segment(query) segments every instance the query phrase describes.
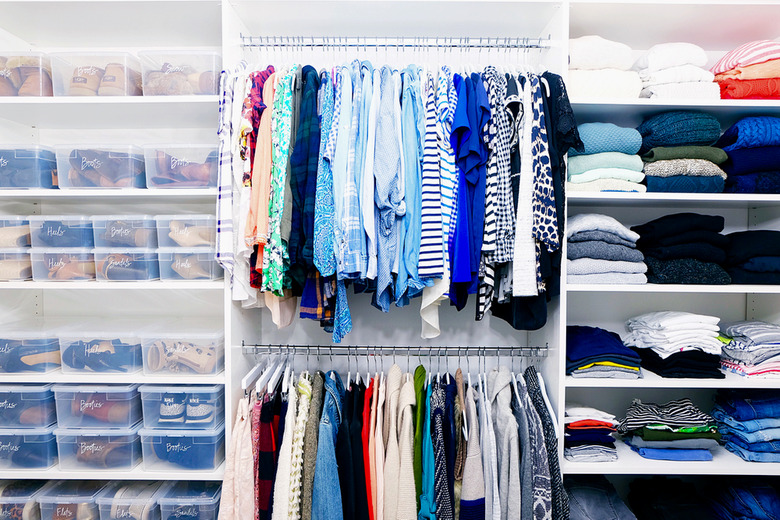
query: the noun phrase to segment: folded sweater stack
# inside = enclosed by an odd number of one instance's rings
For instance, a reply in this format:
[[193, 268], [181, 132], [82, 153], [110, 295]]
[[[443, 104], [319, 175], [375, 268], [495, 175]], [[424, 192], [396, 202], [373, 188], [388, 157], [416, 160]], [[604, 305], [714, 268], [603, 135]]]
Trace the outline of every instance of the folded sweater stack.
[[728, 243], [726, 250], [726, 268], [734, 284], [780, 285], [780, 231], [766, 230], [752, 230], [732, 233], [727, 235]]
[[582, 326], [567, 326], [566, 374], [579, 378], [598, 378], [635, 379], [640, 377], [640, 356], [625, 345], [618, 334], [598, 327]]
[[568, 219], [566, 233], [568, 242], [567, 257], [567, 279], [568, 283], [625, 284], [643, 284], [647, 282], [645, 273], [647, 269], [640, 252], [636, 250], [636, 241], [639, 235], [625, 227], [613, 217], [599, 214], [578, 214]]
[[731, 279], [722, 266], [726, 263], [726, 250], [730, 241], [720, 233], [724, 227], [724, 218], [720, 216], [712, 216], [693, 213], [680, 213], [667, 215], [638, 226], [634, 226], [630, 229], [640, 235], [637, 245], [644, 255], [648, 269], [647, 276], [649, 283], [666, 284], [706, 284], [719, 285], [731, 283]]
[[612, 435], [615, 431], [617, 423], [614, 415], [591, 407], [586, 407], [579, 404], [567, 402], [565, 406], [565, 416], [564, 457], [573, 462], [610, 462], [618, 459], [615, 444], [615, 439]]
[[721, 99], [780, 99], [780, 42], [767, 40], [747, 42], [724, 55], [711, 69], [720, 90]]
[[578, 125], [578, 132], [584, 146], [582, 153], [575, 150], [569, 150], [567, 190], [592, 192], [607, 191], [645, 191], [645, 186], [639, 183], [644, 179], [642, 159], [637, 155], [643, 139], [636, 129], [620, 127], [611, 123], [596, 122]]
[[775, 377], [780, 376], [780, 326], [762, 321], [744, 321], [731, 324], [724, 329], [724, 334], [732, 340], [723, 346], [721, 364], [724, 370], [746, 377]]
[[736, 193], [780, 193], [780, 118], [761, 116], [743, 118], [726, 130], [716, 144], [728, 154], [728, 160], [722, 165], [728, 176], [725, 187], [725, 192]]
[[720, 370], [720, 356], [723, 343], [719, 339], [719, 318], [710, 316], [674, 311], [652, 312], [631, 318], [625, 323], [629, 333], [625, 339], [625, 344], [633, 347], [640, 357], [642, 366], [662, 377], [673, 378], [710, 378], [721, 379], [726, 376]]
[[661, 99], [684, 99], [711, 100], [720, 98], [720, 91], [717, 84], [713, 83], [714, 77], [713, 73], [703, 68], [707, 61], [707, 55], [701, 47], [690, 43], [678, 42], [660, 44], [653, 46], [637, 60], [633, 67], [639, 73], [643, 87], [639, 97]]
[[676, 192], [680, 193], [701, 192], [723, 192], [726, 174], [714, 161], [722, 161], [722, 154], [705, 150], [720, 137], [720, 124], [717, 119], [708, 114], [688, 111], [671, 111], [654, 116], [646, 120], [637, 128], [643, 139], [641, 153], [646, 154], [657, 148], [684, 147], [688, 149], [687, 154], [693, 157], [683, 157], [673, 153], [646, 163], [644, 169], [648, 192]]
[[717, 421], [727, 449], [745, 460], [755, 462], [780, 462], [780, 392], [774, 389], [768, 390], [720, 390], [716, 396], [716, 405], [711, 413]]
[[[653, 178], [647, 177], [648, 191], [655, 192], [695, 193], [700, 192], [718, 192], [723, 191], [723, 179], [725, 175], [722, 165], [728, 160], [728, 155], [722, 149], [712, 146], [673, 146], [669, 147], [654, 147], [641, 157], [646, 164], [644, 168]], [[678, 172], [711, 173], [715, 174], [704, 178], [700, 175], [686, 175]], [[675, 172], [670, 176], [660, 176], [668, 172]], [[662, 165], [651, 164], [658, 162]]]
[[569, 43], [569, 77], [567, 83], [567, 88], [571, 98], [637, 98], [642, 88], [642, 84], [637, 72], [630, 70], [633, 64], [632, 51], [630, 47], [622, 43], [611, 41], [595, 35], [571, 39]]
[[652, 403], [643, 403], [636, 398], [626, 411], [626, 416], [617, 427], [617, 431], [623, 435], [623, 441], [644, 458], [660, 460], [695, 461], [708, 461], [713, 459], [710, 450], [717, 447], [717, 441], [721, 438], [713, 418], [699, 409], [687, 397], [660, 405]]

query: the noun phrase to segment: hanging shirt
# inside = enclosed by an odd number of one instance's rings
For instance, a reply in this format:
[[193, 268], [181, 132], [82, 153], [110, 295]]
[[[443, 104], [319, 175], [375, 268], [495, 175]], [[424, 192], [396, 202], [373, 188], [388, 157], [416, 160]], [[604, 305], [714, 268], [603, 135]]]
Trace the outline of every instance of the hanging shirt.
[[420, 312], [422, 320], [422, 338], [434, 338], [440, 334], [438, 305], [444, 299], [450, 285], [451, 273], [450, 274], [449, 237], [457, 211], [457, 177], [453, 150], [450, 142], [451, 130], [457, 99], [457, 95], [449, 68], [443, 65], [439, 75], [436, 94], [437, 128], [437, 137], [439, 160], [442, 218], [442, 248], [444, 269], [442, 278], [434, 281], [433, 285], [424, 289]]
[[432, 431], [434, 460], [434, 492], [436, 507], [436, 518], [443, 520], [453, 520], [454, 514], [451, 495], [448, 488], [447, 456], [445, 446], [445, 422], [444, 418], [445, 410], [445, 389], [437, 382], [433, 382], [434, 388], [430, 404], [431, 410]]
[[418, 270], [421, 234], [421, 183], [422, 137], [419, 133], [417, 123], [422, 110], [416, 67], [410, 66], [403, 70], [402, 122], [401, 127], [404, 160], [405, 192], [404, 196], [406, 211], [400, 221], [399, 230], [401, 257], [395, 291], [397, 305], [402, 306], [407, 305], [410, 299], [419, 294], [425, 286], [420, 280]]
[[[356, 148], [354, 175], [358, 196], [360, 212], [360, 219], [363, 230], [361, 242], [361, 266], [360, 279], [366, 279], [371, 269], [375, 272], [376, 253], [375, 248], [375, 230], [370, 236], [367, 231], [374, 228], [373, 201], [373, 170], [367, 175], [366, 167], [369, 144], [369, 130], [371, 113], [373, 109], [374, 90], [373, 81], [373, 68], [370, 62], [364, 60], [360, 65], [357, 76], [362, 83], [360, 89], [361, 95], [359, 112], [360, 116]], [[369, 265], [372, 246], [374, 259], [370, 269]], [[364, 186], [365, 182], [370, 182], [370, 189]], [[370, 143], [372, 156], [374, 143]], [[373, 169], [373, 158], [370, 165]], [[365, 222], [368, 217], [370, 222]], [[364, 199], [368, 197], [368, 202]]]
[[314, 264], [322, 276], [329, 276], [335, 274], [336, 266], [333, 239], [333, 213], [334, 201], [332, 173], [328, 146], [331, 141], [331, 134], [338, 131], [332, 125], [334, 117], [334, 87], [330, 73], [326, 71], [321, 79], [321, 86], [319, 94], [319, 102], [321, 133], [316, 184], [314, 218]]
[[398, 245], [398, 217], [405, 213], [403, 196], [399, 186], [401, 172], [399, 144], [394, 111], [394, 101], [395, 84], [391, 69], [385, 65], [381, 72], [381, 98], [377, 124], [376, 146], [374, 170], [375, 180], [375, 200], [379, 215], [377, 226], [377, 249], [378, 253], [377, 270], [377, 285], [374, 304], [384, 312], [388, 312], [392, 294], [392, 276], [391, 272]]
[[349, 253], [347, 234], [352, 227], [352, 223], [346, 221], [346, 208], [356, 196], [355, 190], [347, 191], [348, 185], [348, 165], [350, 157], [353, 153], [353, 146], [351, 129], [352, 125], [352, 111], [353, 105], [352, 76], [349, 67], [344, 66], [339, 69], [336, 96], [336, 105], [339, 111], [338, 122], [338, 131], [332, 163], [334, 204], [334, 250], [336, 255], [337, 275], [339, 279], [349, 278], [351, 273], [347, 271], [347, 257]]
[[320, 86], [319, 75], [314, 67], [307, 65], [302, 69], [302, 98], [300, 110], [300, 121], [295, 143], [291, 156], [291, 183], [293, 211], [291, 218], [291, 230], [288, 250], [290, 257], [290, 275], [293, 282], [294, 294], [300, 295], [307, 275], [314, 268], [313, 257], [313, 236], [317, 173], [320, 142], [320, 125], [317, 109], [317, 97]]
[[324, 394], [322, 414], [319, 426], [319, 436], [316, 455], [316, 461], [313, 485], [311, 519], [316, 520], [330, 520], [336, 518], [343, 518], [343, 513], [336, 455], [336, 443], [338, 430], [343, 419], [343, 411], [344, 389], [340, 376], [334, 371], [329, 371], [324, 378]]
[[444, 271], [442, 241], [442, 220], [440, 176], [436, 129], [436, 118], [435, 89], [433, 77], [429, 72], [426, 77], [421, 79], [425, 81], [424, 98], [424, 137], [421, 180], [421, 235], [418, 273], [421, 279], [437, 278], [442, 276]]
[[396, 519], [398, 508], [398, 501], [400, 462], [400, 456], [398, 438], [399, 414], [399, 403], [402, 381], [402, 372], [399, 366], [394, 364], [387, 373], [386, 382], [386, 401], [384, 421], [383, 426], [387, 434], [384, 438], [385, 443], [384, 484], [384, 516], [385, 520]]
[[410, 374], [405, 374], [398, 405], [399, 409], [398, 439], [400, 458], [397, 491], [398, 504], [396, 518], [398, 520], [413, 520], [417, 515], [413, 457], [414, 427], [415, 384]]
[[420, 505], [420, 509], [418, 515], [418, 520], [434, 520], [438, 517], [436, 516], [435, 487], [435, 460], [433, 448], [432, 425], [432, 406], [433, 384], [429, 384], [425, 393], [425, 397], [424, 404], [427, 411], [425, 414], [422, 435], [421, 464], [421, 493], [419, 497]]
[[425, 393], [426, 371], [424, 366], [420, 365], [414, 370], [414, 383], [415, 399], [416, 403], [414, 411], [414, 473], [416, 494], [417, 511], [420, 512], [420, 496], [422, 493], [422, 459], [424, 427], [428, 409], [425, 397]]
[[281, 222], [283, 209], [287, 162], [290, 149], [290, 139], [292, 108], [292, 80], [298, 65], [293, 65], [290, 70], [281, 80], [278, 86], [274, 101], [274, 112], [272, 122], [273, 162], [271, 196], [269, 206], [269, 235], [263, 260], [263, 289], [280, 297], [284, 296], [284, 273], [289, 264], [289, 258], [286, 245], [283, 241], [281, 235]]
[[512, 394], [511, 386], [511, 374], [504, 365], [488, 373], [489, 397], [497, 448], [497, 466], [501, 519], [504, 520], [520, 518], [522, 494], [520, 484], [520, 447], [518, 437], [518, 425], [513, 415], [510, 407]]
[[278, 465], [273, 494], [273, 505], [272, 520], [285, 520], [289, 517], [290, 497], [290, 492], [292, 477], [292, 447], [296, 421], [297, 392], [295, 387], [290, 390], [287, 405], [286, 416], [284, 420], [285, 426], [283, 430], [281, 445], [279, 451]]
[[467, 453], [463, 473], [463, 484], [460, 508], [462, 518], [481, 520], [485, 520], [485, 487], [480, 444], [480, 429], [476, 406], [476, 396], [474, 387], [469, 386], [466, 391], [465, 403], [466, 413], [466, 419], [469, 436], [467, 443]]
[[362, 70], [365, 77], [371, 71], [371, 104], [366, 127], [366, 145], [363, 172], [363, 178], [360, 185], [361, 209], [362, 217], [367, 239], [366, 245], [367, 249], [367, 267], [366, 278], [372, 280], [376, 279], [377, 273], [377, 230], [376, 225], [378, 209], [375, 205], [374, 193], [375, 189], [375, 176], [374, 169], [375, 165], [376, 135], [378, 117], [381, 98], [381, 74], [379, 70], [367, 70], [365, 62]]
[[297, 388], [299, 395], [298, 408], [296, 412], [291, 451], [290, 478], [290, 484], [288, 514], [287, 519], [292, 520], [298, 520], [301, 516], [301, 502], [302, 476], [304, 461], [304, 437], [306, 430], [312, 394], [312, 385], [309, 373], [304, 371], [299, 378]]
[[362, 441], [365, 486], [367, 502], [367, 513], [370, 520], [374, 520], [374, 494], [372, 490], [373, 473], [371, 461], [371, 449], [373, 446], [370, 441], [373, 436], [371, 431], [372, 425], [372, 417], [376, 418], [373, 411], [374, 379], [370, 379], [366, 389], [363, 408], [363, 419], [361, 435]]

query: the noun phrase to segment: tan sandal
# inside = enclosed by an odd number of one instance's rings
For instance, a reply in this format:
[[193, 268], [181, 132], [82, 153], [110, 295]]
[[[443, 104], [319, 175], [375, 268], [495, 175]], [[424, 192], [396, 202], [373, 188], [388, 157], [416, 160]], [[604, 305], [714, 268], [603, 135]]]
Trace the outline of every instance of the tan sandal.
[[216, 242], [216, 235], [214, 227], [202, 226], [189, 226], [184, 222], [175, 220], [171, 220], [169, 224], [169, 231], [168, 236], [179, 245], [185, 247], [192, 247], [208, 245], [209, 246], [214, 246]]

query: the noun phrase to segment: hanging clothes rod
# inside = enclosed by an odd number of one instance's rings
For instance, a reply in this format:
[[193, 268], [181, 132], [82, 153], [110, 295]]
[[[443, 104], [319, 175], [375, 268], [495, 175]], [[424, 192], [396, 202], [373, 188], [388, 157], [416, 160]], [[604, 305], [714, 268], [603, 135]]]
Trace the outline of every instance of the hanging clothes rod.
[[281, 353], [338, 356], [404, 354], [418, 356], [464, 356], [470, 354], [484, 356], [546, 356], [549, 348], [547, 344], [543, 346], [386, 346], [364, 345], [338, 346], [317, 346], [273, 344], [265, 345], [250, 345], [242, 343], [243, 354], [266, 354]]
[[309, 48], [401, 48], [405, 49], [424, 48], [443, 48], [452, 49], [465, 48], [488, 49], [544, 49], [550, 47], [550, 36], [545, 38], [501, 37], [398, 37], [341, 37], [319, 36], [249, 36], [241, 35], [241, 46], [246, 47], [276, 47]]

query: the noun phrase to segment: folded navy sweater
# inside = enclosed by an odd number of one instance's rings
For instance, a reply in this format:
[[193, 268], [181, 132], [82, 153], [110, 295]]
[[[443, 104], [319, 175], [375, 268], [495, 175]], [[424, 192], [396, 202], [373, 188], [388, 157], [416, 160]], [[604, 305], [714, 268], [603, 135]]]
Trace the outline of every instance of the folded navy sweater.
[[780, 146], [763, 146], [755, 148], [746, 148], [734, 150], [727, 152], [729, 158], [721, 167], [729, 176], [742, 175], [751, 173], [771, 171], [776, 171], [780, 170]]

